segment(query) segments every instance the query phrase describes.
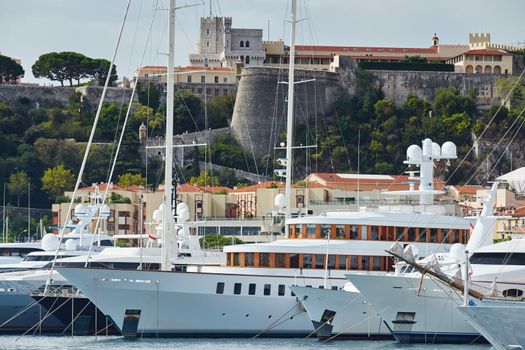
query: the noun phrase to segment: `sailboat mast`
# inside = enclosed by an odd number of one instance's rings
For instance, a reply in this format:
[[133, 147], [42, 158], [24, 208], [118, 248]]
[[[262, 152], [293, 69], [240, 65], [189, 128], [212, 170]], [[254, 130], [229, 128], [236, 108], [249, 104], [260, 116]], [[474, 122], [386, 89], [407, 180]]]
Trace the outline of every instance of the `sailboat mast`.
[[170, 0], [169, 9], [168, 49], [167, 89], [166, 116], [165, 154], [165, 193], [164, 212], [162, 238], [161, 263], [162, 270], [170, 270], [170, 264], [168, 235], [173, 233], [172, 221], [173, 221], [172, 211], [173, 195], [172, 173], [173, 167], [173, 132], [174, 86], [174, 57], [175, 35], [175, 22], [176, 0]]
[[[293, 126], [294, 104], [294, 81], [295, 59], [295, 46], [296, 24], [296, 0], [292, 0], [291, 13], [291, 38], [289, 62], [288, 87], [287, 118], [287, 129], [286, 152], [286, 182], [285, 193], [286, 201], [285, 220], [290, 219], [291, 217], [292, 193], [291, 194], [292, 186], [292, 170], [293, 156], [292, 152], [293, 140]], [[285, 237], [289, 238], [289, 226], [285, 223]]]

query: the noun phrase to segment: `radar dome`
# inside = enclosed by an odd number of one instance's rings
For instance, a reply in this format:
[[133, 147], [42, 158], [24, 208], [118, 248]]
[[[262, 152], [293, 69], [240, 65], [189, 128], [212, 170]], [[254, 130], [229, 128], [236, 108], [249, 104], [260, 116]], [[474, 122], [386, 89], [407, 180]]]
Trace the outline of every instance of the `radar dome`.
[[442, 158], [449, 158], [453, 159], [457, 158], [457, 150], [456, 146], [453, 142], [447, 141], [442, 146]]
[[274, 199], [274, 205], [278, 207], [283, 208], [286, 206], [286, 198], [284, 194], [280, 193], [281, 194], [277, 194]]
[[41, 243], [42, 248], [46, 251], [51, 251], [56, 250], [59, 244], [60, 239], [59, 239], [58, 235], [52, 234], [53, 233], [48, 233], [42, 238]]
[[75, 239], [68, 239], [65, 243], [65, 250], [69, 251], [73, 251], [77, 250], [78, 246], [78, 241]]
[[159, 223], [161, 223], [163, 218], [163, 214], [161, 210], [159, 209], [157, 209], [153, 211], [152, 217], [154, 222], [158, 224]]
[[431, 139], [427, 138], [424, 140], [423, 141], [423, 145], [422, 150], [423, 148], [423, 154], [428, 155], [432, 155], [432, 144], [433, 144]]
[[111, 213], [110, 209], [108, 205], [103, 205], [100, 210], [100, 216], [103, 217], [109, 217]]
[[441, 148], [438, 143], [433, 142], [432, 145], [432, 156], [435, 157], [439, 157], [441, 154]]
[[422, 150], [419, 146], [414, 144], [414, 145], [409, 146], [406, 153], [407, 155], [408, 160], [412, 162], [418, 162], [421, 160], [422, 156]]
[[178, 221], [182, 223], [188, 221], [189, 219], [189, 209], [186, 203], [179, 203], [177, 206], [177, 211]]
[[88, 209], [86, 205], [82, 204], [77, 204], [75, 207], [74, 212], [75, 216], [79, 217], [84, 216], [88, 215], [87, 214]]
[[454, 243], [450, 248], [450, 255], [455, 259], [458, 261], [463, 261], [465, 258], [465, 245], [464, 245], [460, 243]]

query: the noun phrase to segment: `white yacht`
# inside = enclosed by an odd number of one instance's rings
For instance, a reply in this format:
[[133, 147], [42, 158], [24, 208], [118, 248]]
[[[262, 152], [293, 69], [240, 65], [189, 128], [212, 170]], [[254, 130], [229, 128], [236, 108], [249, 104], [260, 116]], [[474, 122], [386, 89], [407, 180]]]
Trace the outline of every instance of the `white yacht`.
[[[451, 342], [455, 343], [462, 342], [468, 343], [483, 340], [478, 331], [470, 325], [465, 316], [458, 311], [456, 307], [463, 304], [462, 295], [451, 287], [440, 281], [432, 278], [424, 277], [417, 273], [411, 274], [378, 277], [353, 274], [347, 276], [352, 283], [363, 293], [367, 301], [373, 305], [399, 342], [423, 342], [428, 343]], [[514, 240], [483, 247], [475, 251], [470, 258], [470, 284], [478, 286], [483, 289], [484, 294], [496, 294], [502, 297], [521, 297], [525, 289], [524, 272], [525, 240]]]
[[[291, 286], [290, 289], [297, 295], [304, 299], [303, 303], [313, 324], [317, 335], [319, 339], [342, 339], [353, 338], [358, 329], [360, 334], [367, 335], [376, 333], [392, 335], [387, 325], [383, 324], [382, 309], [375, 309], [375, 305], [367, 301], [366, 295], [362, 295], [352, 283], [348, 281], [341, 290], [329, 290], [317, 288], [307, 288], [300, 286]], [[497, 183], [494, 183], [484, 204], [484, 208], [475, 225], [467, 244], [468, 249], [474, 249], [492, 244], [492, 238], [496, 220], [492, 213], [496, 197]], [[432, 254], [417, 262], [422, 265], [428, 264], [435, 260], [439, 262], [440, 270], [449, 275], [456, 275], [464, 259], [465, 245], [457, 243], [451, 247], [451, 252]], [[395, 275], [420, 278], [420, 273], [414, 273], [409, 265], [397, 262]], [[390, 300], [391, 292], [384, 294], [384, 298]]]
[[[177, 248], [178, 232], [174, 219], [180, 219], [179, 208], [175, 211], [179, 216], [174, 217], [171, 210], [163, 210], [163, 229], [161, 263], [162, 271], [150, 271], [67, 268], [59, 268], [60, 272], [99, 308], [105, 314], [111, 318], [126, 336], [209, 336], [213, 337], [250, 336], [304, 336], [312, 331], [312, 326], [301, 305], [302, 300], [287, 289], [287, 285], [295, 284], [325, 286], [329, 288], [340, 288], [346, 280], [344, 276], [348, 271], [357, 270], [383, 273], [390, 270], [394, 261], [384, 252], [394, 240], [413, 244], [422, 255], [447, 251], [450, 244], [467, 241], [471, 220], [444, 215], [440, 207], [432, 204], [433, 195], [440, 192], [433, 189], [433, 159], [450, 159], [456, 156], [455, 145], [446, 142], [442, 147], [427, 139], [424, 143], [424, 153], [419, 146], [410, 147], [409, 152], [421, 167], [420, 185], [417, 192], [413, 187], [403, 195], [420, 194], [421, 205], [415, 206], [384, 207], [374, 211], [364, 210], [355, 213], [335, 212], [312, 217], [291, 218], [291, 176], [293, 135], [294, 76], [296, 0], [292, 4], [292, 23], [288, 83], [288, 107], [286, 157], [279, 162], [287, 167], [279, 173], [286, 176], [286, 195], [276, 199], [276, 205], [285, 211], [287, 239], [265, 244], [249, 244], [226, 247], [227, 260], [225, 266], [188, 266], [185, 272], [175, 271], [170, 258], [178, 255]], [[169, 40], [165, 161], [165, 208], [172, 208], [172, 131], [173, 69], [174, 0], [170, 0]]]
[[525, 333], [521, 333], [520, 329], [525, 323], [525, 303], [521, 297], [513, 300], [494, 300], [485, 299], [481, 302], [471, 302], [469, 306], [459, 306], [458, 309], [475, 329], [487, 339], [496, 350], [516, 350], [525, 348]]
[[[21, 242], [23, 243], [0, 243], [0, 265], [8, 264], [15, 264], [23, 260], [26, 256], [28, 254], [32, 252], [41, 251], [42, 249], [40, 243], [36, 242], [36, 243]], [[2, 267], [0, 266], [0, 272], [2, 271]]]

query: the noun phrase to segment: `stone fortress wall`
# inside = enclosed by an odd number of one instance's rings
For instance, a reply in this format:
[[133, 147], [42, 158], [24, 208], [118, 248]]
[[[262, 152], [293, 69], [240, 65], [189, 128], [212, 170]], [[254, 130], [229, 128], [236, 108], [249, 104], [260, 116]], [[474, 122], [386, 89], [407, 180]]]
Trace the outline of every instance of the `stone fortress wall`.
[[[277, 83], [287, 76], [287, 71], [268, 67], [244, 68], [239, 84], [232, 122], [232, 133], [247, 152], [252, 152], [258, 157], [273, 152], [273, 147], [278, 146], [278, 134], [286, 128], [286, 103], [287, 85]], [[411, 93], [432, 102], [438, 89], [445, 87], [455, 87], [464, 95], [473, 89], [477, 94], [477, 104], [479, 109], [484, 110], [502, 102], [496, 91], [496, 80], [508, 76], [491, 74], [463, 74], [451, 72], [385, 71], [372, 71], [377, 78], [386, 98], [393, 100], [400, 107]], [[296, 70], [296, 80], [316, 79], [315, 83], [297, 84], [296, 89], [295, 118], [298, 123], [305, 123], [304, 111], [309, 110], [308, 117], [313, 120], [316, 112], [319, 118], [333, 111], [333, 102], [343, 93], [354, 94], [356, 89], [354, 75], [357, 64], [352, 58], [341, 58], [337, 72], [302, 70]]]
[[[280, 132], [285, 129], [286, 121], [286, 102], [288, 87], [283, 81], [287, 81], [288, 73], [287, 69], [263, 67], [252, 67], [243, 69], [239, 85], [231, 125], [233, 134], [249, 154], [253, 153], [257, 157], [273, 152], [273, 148], [278, 145]], [[295, 74], [295, 82], [303, 80], [315, 80], [295, 85], [295, 117], [303, 124], [307, 119], [313, 121], [316, 115], [319, 117], [329, 113], [333, 110], [333, 103], [336, 99], [340, 90], [339, 85], [339, 79], [336, 73], [321, 71], [296, 69]]]
[[[66, 108], [69, 103], [69, 98], [71, 94], [78, 91], [82, 93], [82, 98], [89, 102], [93, 106], [97, 107], [102, 93], [103, 87], [97, 86], [73, 87], [49, 86], [17, 85], [6, 85], [0, 84], [0, 102], [4, 102], [8, 104], [15, 104], [26, 98], [36, 107], [50, 108], [54, 107], [61, 108]], [[107, 103], [114, 102], [119, 103], [123, 102], [128, 103], [133, 89], [126, 89], [113, 87], [109, 87], [106, 94], [105, 101]], [[137, 93], [134, 98], [134, 102], [138, 100]]]

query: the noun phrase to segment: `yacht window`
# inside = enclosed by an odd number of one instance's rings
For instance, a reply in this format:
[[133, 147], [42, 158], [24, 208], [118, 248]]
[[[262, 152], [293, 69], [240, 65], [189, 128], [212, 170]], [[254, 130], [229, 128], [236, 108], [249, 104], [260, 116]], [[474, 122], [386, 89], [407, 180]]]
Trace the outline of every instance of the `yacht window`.
[[324, 285], [319, 285], [318, 288], [320, 289], [324, 289]]
[[269, 284], [265, 284], [264, 287], [264, 294], [265, 296], [269, 296], [271, 293], [271, 285]]
[[367, 256], [362, 256], [361, 259], [361, 270], [368, 270], [370, 269], [369, 262], [369, 257]]
[[290, 267], [293, 268], [299, 268], [299, 255], [297, 254], [290, 254], [289, 258], [290, 260]]
[[325, 255], [317, 254], [315, 257], [315, 268], [319, 269], [323, 269], [324, 267], [324, 265]]
[[370, 240], [378, 240], [379, 238], [379, 227], [377, 226], [371, 226], [370, 228], [371, 236]]
[[303, 257], [303, 268], [312, 268], [312, 255], [310, 254], [304, 254]]
[[314, 224], [308, 224], [306, 225], [307, 237], [310, 238], [315, 238], [316, 230], [316, 225]]
[[321, 238], [323, 238], [325, 239], [329, 237], [331, 230], [331, 225], [330, 225], [325, 224], [321, 225]]
[[430, 231], [429, 238], [429, 242], [436, 243], [438, 242], [438, 232], [437, 228], [431, 228], [427, 230]]
[[259, 266], [262, 267], [269, 267], [270, 265], [270, 258], [269, 253], [259, 253]]
[[456, 230], [452, 230], [451, 235], [451, 243], [459, 243], [459, 232]]
[[335, 269], [335, 256], [333, 255], [329, 255], [328, 258], [328, 265], [327, 263], [328, 267], [326, 268], [331, 269]]
[[233, 253], [233, 266], [240, 266], [240, 264], [239, 253]]
[[429, 229], [427, 228], [419, 228], [419, 233], [417, 237], [417, 241], [420, 242], [425, 242], [427, 241], [427, 237]]
[[250, 267], [254, 266], [254, 253], [245, 253], [245, 266]]
[[242, 284], [240, 283], [236, 283], [235, 282], [234, 287], [233, 293], [236, 295], [237, 295], [241, 294], [241, 290]]
[[225, 283], [223, 282], [218, 282], [217, 285], [216, 290], [216, 294], [223, 294], [224, 292], [224, 287]]
[[251, 295], [255, 295], [256, 293], [256, 284], [252, 283], [250, 283], [249, 286], [248, 294]]
[[353, 270], [358, 270], [358, 256], [350, 256], [350, 269]]
[[339, 269], [343, 270], [347, 270], [347, 260], [345, 255], [338, 255], [338, 261]]
[[296, 237], [301, 238], [302, 236], [302, 224], [297, 224], [299, 225], [295, 225], [295, 229]]
[[448, 243], [449, 238], [450, 230], [446, 229], [441, 229], [442, 237], [442, 242], [446, 243], [447, 241]]
[[361, 239], [363, 240], [367, 240], [368, 238], [368, 227], [366, 226], [362, 226], [362, 235]]
[[[113, 242], [110, 240], [101, 240], [100, 242], [100, 246], [106, 246], [104, 247], [113, 246]], [[94, 245], [97, 245], [97, 243], [94, 243]]]
[[332, 286], [331, 289], [334, 290], [338, 290], [338, 287], [336, 286]]
[[502, 293], [504, 297], [513, 297], [517, 298], [518, 297], [522, 297], [523, 295], [523, 291], [518, 289], [506, 289], [508, 290], [504, 290]]
[[336, 231], [335, 235], [337, 239], [345, 239], [345, 226], [343, 225], [336, 225]]
[[380, 265], [380, 261], [381, 257], [377, 256], [374, 256], [373, 259], [373, 271], [380, 271], [381, 269]]
[[474, 253], [470, 259], [470, 263], [473, 264], [502, 265], [525, 265], [525, 253], [513, 253], [497, 252], [495, 253]]
[[407, 228], [407, 241], [414, 242], [416, 241], [416, 229], [412, 227], [411, 228]]
[[350, 228], [350, 239], [358, 239], [358, 235], [359, 227], [356, 225], [351, 225]]
[[276, 253], [275, 256], [275, 267], [280, 268], [284, 268], [285, 266], [285, 254], [281, 253]]
[[396, 232], [396, 241], [404, 241], [405, 239], [405, 231], [404, 227], [397, 227], [395, 228]]
[[284, 296], [285, 294], [285, 285], [281, 284], [279, 285], [278, 286], [278, 295], [280, 296]]

